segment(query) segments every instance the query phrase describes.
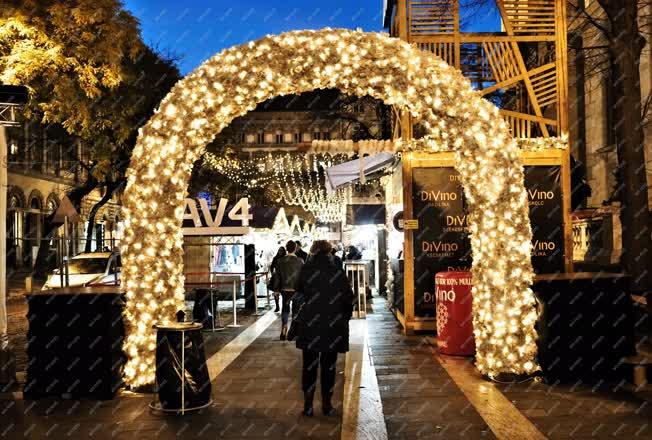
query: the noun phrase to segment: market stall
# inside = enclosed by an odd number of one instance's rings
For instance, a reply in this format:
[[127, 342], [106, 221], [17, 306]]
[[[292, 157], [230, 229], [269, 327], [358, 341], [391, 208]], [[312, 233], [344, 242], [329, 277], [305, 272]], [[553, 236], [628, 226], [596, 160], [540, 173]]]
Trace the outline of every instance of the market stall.
[[[318, 232], [313, 224], [303, 221], [296, 215], [289, 222], [283, 207], [250, 207], [249, 211], [251, 216], [246, 229], [226, 229], [236, 227], [230, 222], [226, 222], [222, 225], [223, 231], [192, 227], [192, 219], [184, 219], [184, 271], [187, 295], [197, 288], [212, 288], [220, 297], [231, 299], [234, 282], [238, 285], [238, 297], [253, 295], [254, 290], [260, 295], [260, 291], [266, 291], [266, 281], [271, 262], [279, 247], [284, 246], [288, 240], [301, 240], [304, 247], [310, 245], [313, 235]], [[217, 210], [209, 208], [209, 212], [214, 216]]]

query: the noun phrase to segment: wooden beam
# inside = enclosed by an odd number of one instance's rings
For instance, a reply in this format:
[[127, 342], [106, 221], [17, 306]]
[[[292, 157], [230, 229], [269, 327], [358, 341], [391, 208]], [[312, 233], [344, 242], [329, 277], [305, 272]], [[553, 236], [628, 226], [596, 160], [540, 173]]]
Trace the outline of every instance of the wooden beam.
[[407, 5], [406, 0], [397, 0], [396, 13], [396, 20], [398, 31], [398, 36], [401, 40], [408, 41], [408, 20], [406, 15], [407, 11]]
[[[462, 44], [471, 43], [512, 42], [510, 41], [523, 42], [552, 42], [556, 41], [555, 35], [519, 35], [509, 36], [501, 34], [483, 33], [459, 33], [459, 39]], [[436, 43], [447, 42], [451, 43], [455, 41], [457, 37], [453, 34], [439, 34], [425, 35], [412, 35], [409, 42], [416, 43]]]
[[530, 121], [535, 122], [541, 124], [547, 124], [553, 126], [557, 126], [557, 121], [552, 119], [545, 118], [541, 116], [534, 115], [513, 111], [501, 109], [498, 111], [505, 116], [509, 116]]
[[461, 50], [460, 27], [459, 0], [453, 0], [454, 4], [454, 29], [453, 33], [454, 37], [454, 65], [457, 70], [461, 69]]
[[[566, 0], [555, 0], [555, 34], [557, 38], [555, 47], [556, 51], [557, 91], [557, 107], [558, 135], [568, 135], [568, 76], [567, 53], [567, 23]], [[572, 192], [570, 162], [570, 150], [571, 146], [569, 141], [569, 147], [565, 150], [562, 165], [562, 183], [564, 230], [564, 236], [565, 244], [564, 248], [565, 266], [567, 272], [573, 272], [573, 242], [572, 238], [571, 197]]]
[[[501, 82], [494, 85], [481, 90], [481, 94], [484, 96], [495, 91], [499, 89], [504, 89], [508, 88], [518, 82], [523, 78], [522, 74], [517, 75], [517, 76]], [[555, 66], [555, 63], [549, 63], [544, 65], [528, 71], [528, 73], [531, 77], [537, 74], [550, 68]]]
[[[405, 319], [404, 330], [407, 333], [410, 329], [410, 322], [414, 320], [415, 314], [415, 297], [414, 266], [413, 231], [405, 228], [404, 233], [404, 304]], [[407, 151], [402, 157], [403, 200], [404, 208], [404, 219], [413, 219], [413, 198], [412, 153]]]
[[508, 89], [510, 88], [523, 79], [523, 75], [519, 74], [519, 75], [486, 88], [481, 90], [481, 96], [485, 96], [497, 90], [502, 89]]
[[[510, 43], [516, 57], [517, 66], [520, 71], [530, 99], [530, 103], [536, 116], [542, 117], [542, 112], [537, 100], [528, 71], [518, 45], [518, 42], [510, 37], [514, 37], [514, 32], [510, 22], [509, 17], [506, 11], [505, 6], [502, 0], [497, 0], [496, 3], [503, 19], [503, 24], [507, 33], [510, 38]], [[539, 123], [540, 128], [544, 137], [549, 137], [549, 133], [545, 123]]]

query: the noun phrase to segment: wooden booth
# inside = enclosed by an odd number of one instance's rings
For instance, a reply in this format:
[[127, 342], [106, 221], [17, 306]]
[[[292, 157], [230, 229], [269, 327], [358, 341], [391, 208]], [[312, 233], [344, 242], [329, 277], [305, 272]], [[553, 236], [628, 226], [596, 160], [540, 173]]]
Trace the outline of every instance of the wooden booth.
[[[439, 57], [460, 71], [483, 97], [500, 103], [500, 113], [508, 124], [514, 137], [524, 139], [558, 137], [568, 139], [567, 13], [565, 0], [551, 0], [532, 2], [528, 0], [497, 0], [495, 6], [502, 23], [492, 32], [465, 32], [461, 23], [463, 8], [459, 0], [387, 0], [384, 21], [391, 35]], [[407, 152], [402, 157], [402, 188], [393, 188], [402, 192], [405, 225], [403, 258], [391, 262], [394, 284], [393, 307], [406, 332], [435, 329], [434, 274], [441, 270], [470, 268], [471, 260], [463, 193], [454, 165], [454, 153], [435, 153]], [[572, 272], [572, 251], [570, 205], [570, 153], [569, 148], [522, 152], [526, 170], [525, 183], [530, 201], [530, 216], [534, 234], [533, 247], [533, 265], [537, 273]], [[411, 139], [420, 137], [418, 123], [402, 108], [395, 108], [393, 139]]]
[[[435, 274], [442, 271], [459, 270], [470, 270], [472, 261], [467, 219], [467, 207], [459, 174], [455, 169], [455, 153], [438, 153], [411, 152], [403, 154], [402, 163], [404, 238], [404, 249], [401, 274], [393, 274], [396, 280], [402, 276], [403, 289], [395, 289], [393, 301], [395, 313], [406, 333], [422, 330], [435, 331]], [[572, 249], [570, 209], [570, 173], [567, 150], [547, 149], [534, 152], [522, 152], [525, 176], [524, 182], [528, 196], [533, 234], [532, 249], [532, 262], [536, 274], [564, 273], [572, 271]]]

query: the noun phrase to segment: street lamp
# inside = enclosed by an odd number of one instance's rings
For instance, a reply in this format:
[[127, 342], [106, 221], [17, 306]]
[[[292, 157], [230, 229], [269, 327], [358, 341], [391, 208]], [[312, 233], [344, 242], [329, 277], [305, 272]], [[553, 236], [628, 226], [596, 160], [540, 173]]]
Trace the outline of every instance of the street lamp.
[[7, 174], [8, 160], [7, 155], [6, 126], [18, 126], [17, 116], [19, 109], [27, 103], [29, 96], [27, 88], [23, 86], [0, 85], [0, 158], [2, 162], [0, 166], [0, 383], [7, 383], [14, 379], [14, 371], [11, 367], [12, 363], [7, 330], [7, 316], [6, 301], [7, 297], [6, 282], [6, 219], [7, 197]]

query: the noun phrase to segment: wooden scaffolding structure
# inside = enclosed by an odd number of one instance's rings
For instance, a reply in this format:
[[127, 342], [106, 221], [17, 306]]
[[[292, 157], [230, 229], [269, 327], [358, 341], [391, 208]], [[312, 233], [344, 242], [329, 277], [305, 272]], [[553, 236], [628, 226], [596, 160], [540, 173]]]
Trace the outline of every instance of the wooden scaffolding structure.
[[[385, 24], [390, 30], [390, 34], [435, 54], [462, 72], [482, 95], [497, 104], [514, 137], [524, 138], [568, 136], [567, 20], [565, 0], [496, 0], [496, 7], [502, 21], [502, 30], [498, 32], [462, 32], [459, 0], [388, 0], [385, 15]], [[570, 162], [569, 149], [557, 152], [524, 155], [524, 162], [545, 158], [546, 163], [561, 165], [563, 201], [565, 271], [572, 272], [572, 245]], [[405, 309], [399, 316], [406, 332], [435, 329], [434, 319], [421, 319], [414, 314], [414, 265], [413, 230], [404, 230], [404, 287]], [[403, 184], [404, 218], [413, 218], [412, 205], [412, 169], [416, 167], [441, 166], [451, 160], [445, 153], [432, 154], [427, 158], [421, 153], [406, 153], [403, 157]], [[412, 138], [419, 129], [405, 112], [395, 108], [394, 138]]]

